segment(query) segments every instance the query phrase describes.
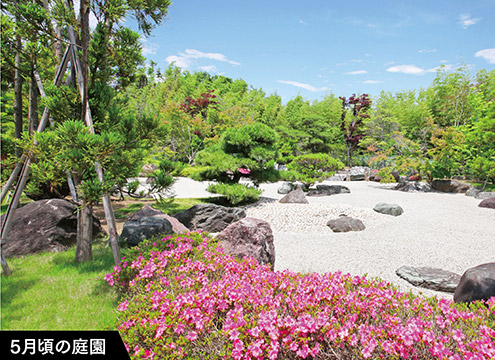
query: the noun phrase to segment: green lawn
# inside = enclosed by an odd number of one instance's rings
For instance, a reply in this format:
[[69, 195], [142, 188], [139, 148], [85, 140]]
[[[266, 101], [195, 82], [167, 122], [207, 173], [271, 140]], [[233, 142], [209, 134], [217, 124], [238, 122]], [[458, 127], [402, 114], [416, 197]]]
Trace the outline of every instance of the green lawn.
[[75, 247], [60, 253], [46, 253], [8, 259], [8, 263], [13, 273], [8, 277], [2, 274], [1, 281], [1, 330], [98, 330], [113, 329], [115, 324], [116, 308], [118, 301], [117, 293], [103, 279], [104, 275], [112, 271], [113, 261], [111, 250], [102, 244], [98, 244], [93, 246], [93, 261], [79, 264], [74, 262], [75, 252]]
[[[5, 330], [98, 330], [113, 329], [115, 325], [118, 296], [103, 278], [105, 274], [113, 271], [113, 256], [110, 248], [100, 241], [93, 246], [93, 261], [85, 263], [75, 263], [75, 247], [60, 253], [44, 253], [7, 259], [12, 274], [8, 277], [1, 275], [1, 320], [0, 329]], [[169, 214], [183, 211], [196, 204], [207, 202], [209, 199], [190, 198], [192, 199], [170, 199], [150, 204], [154, 207]], [[116, 217], [125, 217], [140, 209], [143, 204], [129, 204], [128, 207], [116, 211]], [[125, 256], [126, 249], [121, 249], [121, 256]]]

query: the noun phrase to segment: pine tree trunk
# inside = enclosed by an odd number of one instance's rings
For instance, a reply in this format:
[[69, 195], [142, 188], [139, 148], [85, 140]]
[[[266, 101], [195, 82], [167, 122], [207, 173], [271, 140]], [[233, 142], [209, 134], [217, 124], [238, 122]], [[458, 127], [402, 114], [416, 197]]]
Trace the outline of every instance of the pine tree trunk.
[[[15, 130], [15, 138], [19, 140], [22, 136], [23, 125], [22, 102], [22, 93], [23, 79], [20, 68], [21, 66], [21, 58], [20, 53], [22, 45], [21, 37], [18, 34], [16, 37], [16, 47], [17, 49], [15, 59], [14, 91], [14, 108]], [[21, 151], [16, 145], [15, 152], [15, 156], [20, 159], [21, 155]]]
[[83, 200], [82, 203], [83, 207], [78, 211], [77, 216], [77, 240], [75, 262], [81, 262], [90, 261], [92, 258], [92, 243], [93, 233], [92, 235], [93, 221], [92, 210], [91, 206], [87, 206]]
[[31, 81], [29, 87], [29, 109], [28, 113], [29, 123], [29, 133], [32, 134], [37, 130], [39, 124], [38, 107], [38, 101], [39, 93], [37, 84], [36, 79], [33, 71], [31, 74]]

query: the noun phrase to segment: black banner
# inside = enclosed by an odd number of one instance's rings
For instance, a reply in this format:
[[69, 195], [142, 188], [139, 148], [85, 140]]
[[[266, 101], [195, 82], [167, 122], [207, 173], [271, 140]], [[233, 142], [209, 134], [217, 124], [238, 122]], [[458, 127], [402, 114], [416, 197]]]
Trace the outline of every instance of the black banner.
[[130, 359], [118, 331], [0, 331], [0, 352], [2, 359], [11, 359], [15, 360], [19, 359], [39, 359], [56, 360], [60, 359], [89, 360], [97, 360]]

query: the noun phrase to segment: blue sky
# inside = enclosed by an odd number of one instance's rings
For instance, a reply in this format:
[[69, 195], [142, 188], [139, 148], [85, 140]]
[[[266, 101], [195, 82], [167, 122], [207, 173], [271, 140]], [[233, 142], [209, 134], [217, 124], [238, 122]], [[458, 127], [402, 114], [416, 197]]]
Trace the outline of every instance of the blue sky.
[[146, 57], [156, 62], [163, 70], [172, 62], [190, 72], [202, 70], [236, 79], [241, 78], [254, 87], [261, 88], [268, 94], [277, 93], [285, 102], [299, 94], [309, 100], [320, 99], [329, 93], [348, 96], [354, 93], [367, 93], [377, 96], [383, 90], [395, 92], [429, 87], [435, 76], [436, 69], [443, 65], [450, 71], [464, 64], [474, 72], [482, 69], [493, 70], [495, 66], [495, 0], [437, 0], [385, 1], [264, 0], [239, 1], [235, 0], [177, 0], [170, 6], [167, 20], [153, 31], [152, 36], [143, 40], [143, 48]]

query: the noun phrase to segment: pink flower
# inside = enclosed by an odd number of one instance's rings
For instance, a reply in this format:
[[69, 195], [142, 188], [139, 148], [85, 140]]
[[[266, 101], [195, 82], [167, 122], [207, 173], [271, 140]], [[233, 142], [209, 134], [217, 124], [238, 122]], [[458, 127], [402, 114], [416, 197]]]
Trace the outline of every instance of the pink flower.
[[187, 336], [185, 337], [190, 341], [195, 341], [198, 337], [198, 335], [196, 331], [189, 331]]
[[127, 309], [129, 304], [128, 300], [125, 300], [125, 301], [118, 305], [118, 309], [119, 311], [123, 311]]
[[242, 174], [245, 175], [246, 175], [250, 174], [251, 170], [250, 169], [242, 168], [237, 168], [237, 171]]

